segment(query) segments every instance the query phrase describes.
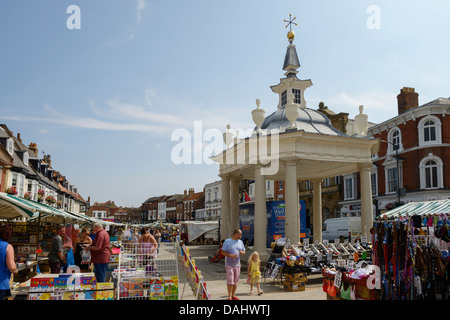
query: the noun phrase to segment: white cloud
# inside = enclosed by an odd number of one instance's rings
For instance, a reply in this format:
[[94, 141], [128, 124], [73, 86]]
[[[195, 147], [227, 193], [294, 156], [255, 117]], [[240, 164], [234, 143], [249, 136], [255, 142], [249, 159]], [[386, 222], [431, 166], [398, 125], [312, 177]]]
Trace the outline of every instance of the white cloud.
[[136, 8], [137, 12], [137, 23], [140, 23], [142, 15], [143, 12], [146, 7], [146, 2], [143, 0], [137, 0], [137, 4]]
[[329, 97], [318, 99], [310, 99], [313, 100], [317, 100], [317, 103], [312, 101], [312, 105], [317, 106], [321, 100], [332, 111], [336, 113], [344, 112], [349, 114], [349, 118], [353, 119], [359, 112], [359, 106], [364, 105], [364, 113], [368, 115], [369, 121], [377, 123], [382, 122], [396, 115], [397, 113], [397, 103], [396, 94], [389, 92], [378, 90], [373, 90], [373, 91], [356, 94], [352, 94], [344, 92]]
[[46, 112], [46, 117], [38, 116], [0, 115], [0, 119], [24, 122], [35, 122], [59, 125], [84, 129], [138, 132], [166, 137], [171, 135], [174, 130], [181, 128], [193, 133], [195, 121], [200, 121], [203, 132], [209, 129], [216, 129], [224, 133], [227, 124], [231, 124], [232, 130], [238, 130], [242, 133], [254, 127], [251, 116], [251, 110], [245, 110], [242, 115], [229, 110], [240, 110], [235, 106], [222, 106], [218, 105], [208, 106], [201, 102], [193, 102], [176, 96], [178, 94], [162, 93], [149, 87], [145, 92], [142, 104], [137, 103], [123, 102], [117, 97], [98, 103], [91, 99], [87, 102], [91, 109], [85, 109], [79, 114], [71, 114], [63, 113], [59, 108], [46, 103], [43, 108]]

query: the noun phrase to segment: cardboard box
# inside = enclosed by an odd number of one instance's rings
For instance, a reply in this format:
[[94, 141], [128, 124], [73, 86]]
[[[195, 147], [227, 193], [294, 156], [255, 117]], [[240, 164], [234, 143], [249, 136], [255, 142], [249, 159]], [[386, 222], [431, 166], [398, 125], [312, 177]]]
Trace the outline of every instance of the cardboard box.
[[287, 291], [294, 292], [304, 291], [305, 289], [305, 282], [298, 282], [284, 281], [283, 284], [283, 289]]
[[307, 280], [307, 273], [295, 273], [291, 274], [285, 273], [286, 281], [293, 282], [306, 282]]

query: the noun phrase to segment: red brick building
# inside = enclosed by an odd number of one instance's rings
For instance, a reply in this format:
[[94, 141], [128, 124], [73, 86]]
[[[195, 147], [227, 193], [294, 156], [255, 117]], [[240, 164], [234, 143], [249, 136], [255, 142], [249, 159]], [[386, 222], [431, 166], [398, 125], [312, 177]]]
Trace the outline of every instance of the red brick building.
[[378, 154], [373, 157], [372, 184], [373, 196], [379, 211], [387, 210], [400, 199], [401, 202], [440, 200], [450, 198], [450, 98], [439, 98], [419, 106], [418, 93], [412, 88], [404, 87], [397, 96], [398, 108], [398, 116], [387, 120], [368, 129], [368, 135], [383, 140]]

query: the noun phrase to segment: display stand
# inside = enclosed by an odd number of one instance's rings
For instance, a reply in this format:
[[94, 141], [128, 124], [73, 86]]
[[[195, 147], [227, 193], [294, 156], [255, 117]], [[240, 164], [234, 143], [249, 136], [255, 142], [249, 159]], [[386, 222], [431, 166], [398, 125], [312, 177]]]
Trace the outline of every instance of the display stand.
[[160, 243], [158, 249], [146, 247], [141, 243], [124, 243], [119, 254], [119, 264], [117, 269], [113, 273], [113, 280], [116, 284], [117, 296], [117, 300], [178, 300], [178, 288], [179, 284], [178, 277], [178, 271], [176, 243]]
[[282, 254], [286, 244], [288, 244], [287, 238], [279, 238], [273, 245], [272, 251], [269, 257], [266, 265], [263, 272], [264, 276], [264, 281], [269, 278], [270, 279], [274, 279], [277, 283], [277, 277], [281, 284], [282, 280], [283, 266], [279, 259], [284, 255]]

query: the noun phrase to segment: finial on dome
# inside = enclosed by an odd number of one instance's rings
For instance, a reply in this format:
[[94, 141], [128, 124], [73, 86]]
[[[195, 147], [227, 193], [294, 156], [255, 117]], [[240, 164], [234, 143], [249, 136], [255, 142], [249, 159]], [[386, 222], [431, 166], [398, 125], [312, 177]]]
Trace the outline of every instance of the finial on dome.
[[295, 26], [299, 25], [293, 21], [297, 19], [296, 18], [295, 16], [292, 20], [292, 17], [290, 13], [289, 16], [289, 20], [290, 21], [286, 20], [283, 21], [288, 23], [285, 27], [287, 28], [289, 25], [290, 30], [287, 34], [288, 39], [290, 43], [292, 43], [295, 37], [295, 33], [296, 32], [292, 31], [292, 24], [297, 25]]

